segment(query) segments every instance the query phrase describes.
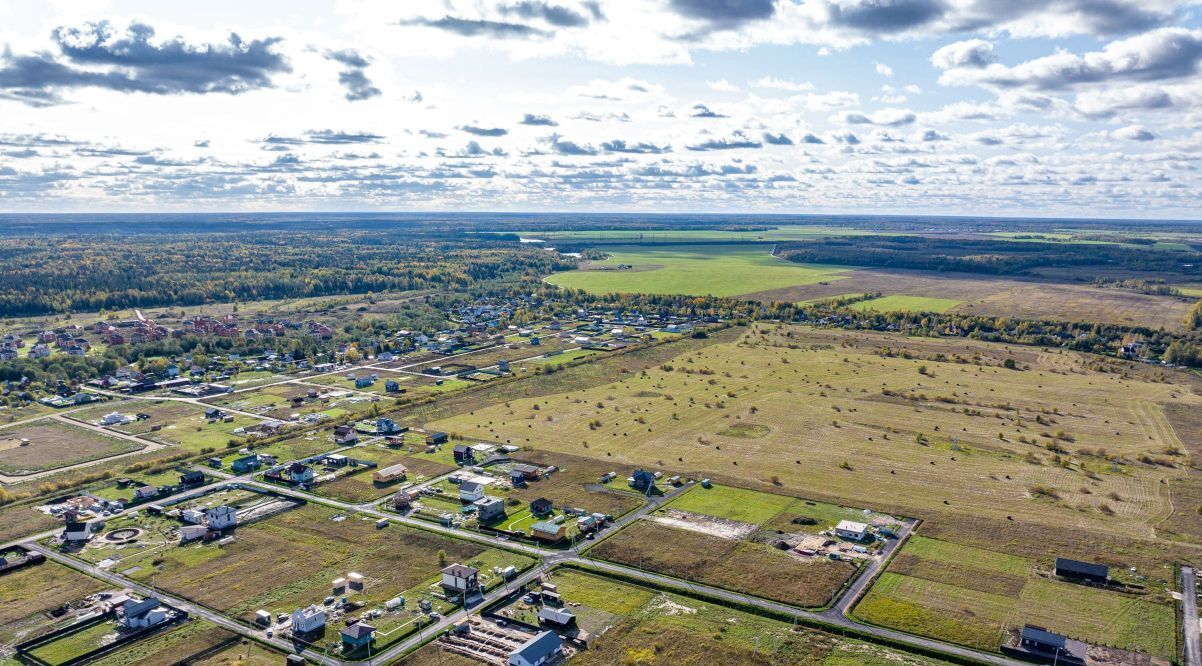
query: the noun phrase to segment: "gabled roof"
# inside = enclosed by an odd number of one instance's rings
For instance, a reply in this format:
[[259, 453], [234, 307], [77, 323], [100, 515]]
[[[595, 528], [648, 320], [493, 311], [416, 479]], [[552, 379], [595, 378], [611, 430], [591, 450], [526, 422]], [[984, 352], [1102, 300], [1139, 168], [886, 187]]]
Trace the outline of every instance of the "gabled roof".
[[545, 521], [534, 522], [530, 529], [535, 532], [540, 532], [552, 534], [556, 534], [560, 529], [564, 527], [563, 525]]
[[352, 639], [359, 639], [371, 636], [377, 628], [369, 625], [359, 622], [346, 627], [341, 632], [342, 635]]
[[1100, 564], [1090, 563], [1064, 558], [1057, 557], [1055, 563], [1055, 568], [1057, 573], [1064, 572], [1074, 574], [1099, 577], [1104, 578], [1108, 577], [1108, 567]]
[[473, 481], [463, 481], [459, 486], [461, 491], [472, 492], [484, 489], [481, 483]]
[[469, 578], [478, 574], [479, 570], [475, 568], [457, 563], [445, 567], [441, 572], [458, 578]]
[[521, 655], [524, 660], [530, 663], [536, 663], [560, 650], [562, 646], [562, 641], [554, 632], [544, 631], [533, 637], [520, 647], [510, 653], [510, 657]]
[[1048, 631], [1044, 628], [1030, 625], [1025, 625], [1021, 634], [1021, 640], [1030, 640], [1046, 646], [1057, 648], [1063, 648], [1068, 640], [1064, 636]]

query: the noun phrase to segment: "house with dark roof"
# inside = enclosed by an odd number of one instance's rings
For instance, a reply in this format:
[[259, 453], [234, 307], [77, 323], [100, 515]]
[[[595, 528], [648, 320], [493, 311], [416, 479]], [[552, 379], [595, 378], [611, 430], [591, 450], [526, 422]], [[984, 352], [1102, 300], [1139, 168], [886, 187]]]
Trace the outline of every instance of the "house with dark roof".
[[628, 485], [636, 490], [644, 492], [649, 491], [654, 485], [655, 477], [652, 472], [639, 468], [634, 471], [632, 475], [628, 480]]
[[466, 502], [474, 502], [483, 498], [485, 494], [483, 484], [473, 481], [463, 481], [459, 486], [459, 496], [461, 501]]
[[544, 631], [528, 639], [526, 643], [509, 653], [507, 662], [509, 666], [540, 666], [560, 654], [563, 644], [561, 639], [554, 633], [550, 631]]
[[374, 633], [376, 628], [362, 622], [357, 622], [348, 626], [341, 631], [341, 638], [344, 651], [348, 652], [352, 652], [372, 643], [374, 639]]
[[441, 569], [441, 585], [448, 594], [457, 596], [461, 594], [479, 591], [479, 569], [456, 563]]
[[1020, 632], [1017, 649], [1004, 649], [1008, 653], [1013, 653], [1028, 660], [1038, 660], [1068, 666], [1083, 666], [1086, 662], [1087, 644], [1050, 631], [1042, 627], [1026, 624]]
[[205, 480], [205, 476], [203, 472], [195, 470], [190, 470], [181, 474], [180, 479], [180, 484], [189, 487], [203, 484]]
[[1054, 572], [1056, 576], [1069, 580], [1087, 582], [1098, 584], [1106, 584], [1108, 580], [1108, 567], [1104, 565], [1084, 562], [1058, 557], [1055, 561], [1055, 567]]
[[454, 461], [458, 464], [469, 464], [474, 462], [474, 456], [475, 454], [472, 448], [463, 444], [454, 446], [453, 453]]
[[539, 497], [530, 503], [530, 507], [531, 513], [537, 516], [543, 516], [551, 514], [553, 511], [553, 503], [550, 499], [543, 497]]
[[486, 524], [500, 520], [506, 517], [505, 502], [500, 497], [485, 496], [473, 503], [477, 510], [477, 519], [479, 523]]

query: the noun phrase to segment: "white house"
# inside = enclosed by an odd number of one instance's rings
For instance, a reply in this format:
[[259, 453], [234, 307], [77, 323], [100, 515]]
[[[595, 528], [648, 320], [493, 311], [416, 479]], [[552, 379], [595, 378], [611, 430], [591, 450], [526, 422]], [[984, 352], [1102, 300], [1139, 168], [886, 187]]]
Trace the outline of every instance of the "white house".
[[478, 569], [457, 563], [442, 569], [442, 585], [445, 590], [452, 595], [467, 592], [473, 592], [479, 589]]
[[132, 419], [127, 415], [117, 412], [114, 412], [104, 415], [100, 418], [99, 423], [102, 426], [116, 426], [123, 425], [130, 422]]
[[325, 626], [326, 622], [325, 610], [315, 605], [311, 605], [305, 608], [298, 608], [292, 614], [292, 632], [295, 634], [307, 634], [318, 630]]
[[78, 521], [68, 521], [65, 525], [62, 535], [63, 540], [68, 542], [81, 541], [86, 541], [92, 537], [92, 527], [89, 523]]
[[862, 541], [867, 536], [868, 530], [868, 526], [862, 523], [845, 520], [838, 523], [835, 529], [836, 535], [843, 538], [856, 541]]
[[196, 509], [187, 509], [181, 512], [180, 517], [182, 521], [191, 525], [198, 525], [202, 523], [204, 519], [204, 513]]
[[484, 488], [483, 484], [473, 481], [463, 481], [459, 487], [459, 496], [461, 501], [466, 502], [474, 502], [485, 497]]
[[204, 538], [210, 529], [202, 525], [186, 525], [180, 528], [180, 543], [188, 543], [195, 540]]
[[568, 609], [549, 606], [542, 606], [539, 610], [538, 617], [540, 621], [559, 626], [566, 626], [571, 624], [575, 618], [574, 614]]
[[160, 624], [167, 619], [168, 609], [161, 605], [158, 599], [148, 598], [140, 601], [128, 600], [122, 606], [124, 624], [127, 628], [136, 629], [151, 627]]
[[223, 505], [208, 509], [205, 514], [207, 524], [210, 529], [219, 530], [237, 526], [237, 512], [235, 508], [227, 505]]

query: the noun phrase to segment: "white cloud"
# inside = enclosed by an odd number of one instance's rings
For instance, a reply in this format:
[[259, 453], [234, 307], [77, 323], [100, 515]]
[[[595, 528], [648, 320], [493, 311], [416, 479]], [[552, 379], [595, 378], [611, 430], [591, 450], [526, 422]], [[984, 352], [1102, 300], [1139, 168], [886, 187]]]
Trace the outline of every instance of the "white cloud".
[[894, 70], [889, 66], [880, 62], [874, 62], [874, 68], [877, 74], [890, 79], [894, 74]]
[[706, 83], [709, 88], [717, 92], [736, 93], [740, 91], [740, 88], [732, 83], [725, 79], [722, 79], [714, 81], [707, 81]]

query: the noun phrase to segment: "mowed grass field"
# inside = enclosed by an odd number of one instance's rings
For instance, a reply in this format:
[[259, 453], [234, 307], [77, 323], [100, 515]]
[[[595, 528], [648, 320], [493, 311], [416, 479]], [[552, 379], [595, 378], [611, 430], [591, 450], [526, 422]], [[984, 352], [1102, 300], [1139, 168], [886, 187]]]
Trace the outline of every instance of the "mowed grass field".
[[[936, 512], [1055, 527], [1100, 530], [1121, 538], [1155, 538], [1154, 526], [1173, 512], [1166, 479], [1184, 478], [1182, 443], [1163, 413], [1166, 403], [1201, 406], [1202, 400], [1185, 387], [1158, 378], [1152, 370], [1122, 363], [1111, 372], [1099, 372], [1097, 357], [963, 340], [908, 339], [900, 336], [763, 325], [747, 331], [737, 342], [713, 344], [654, 366], [617, 375], [615, 381], [533, 398], [512, 399], [432, 421], [428, 429], [591, 457], [618, 464], [650, 466], [668, 473], [690, 473], [769, 487], [774, 477], [783, 493], [914, 516]], [[1121, 456], [1116, 471], [1103, 455]], [[1019, 370], [1001, 368], [1005, 359], [1014, 359]], [[732, 424], [751, 424], [731, 437]]]
[[[603, 261], [591, 262], [582, 269], [554, 274], [546, 279], [557, 286], [580, 289], [593, 293], [640, 293], [730, 296], [841, 279], [852, 270], [847, 267], [796, 264], [773, 258], [770, 244], [759, 245], [619, 246], [604, 248], [611, 256]], [[617, 270], [618, 265], [628, 265], [633, 268]]]
[[995, 551], [914, 536], [853, 612], [867, 622], [986, 650], [998, 651], [1007, 630], [1031, 623], [1088, 642], [1141, 651], [1165, 658], [1175, 656], [1175, 618], [1172, 600], [1161, 590], [1150, 590], [1145, 594], [1128, 594], [1059, 581], [1048, 575], [1047, 564]]
[[[129, 440], [113, 437], [88, 429], [74, 426], [48, 418], [29, 424], [0, 429], [0, 472], [17, 475], [34, 473], [139, 450], [145, 446]], [[28, 439], [28, 444], [23, 443], [22, 439]]]

